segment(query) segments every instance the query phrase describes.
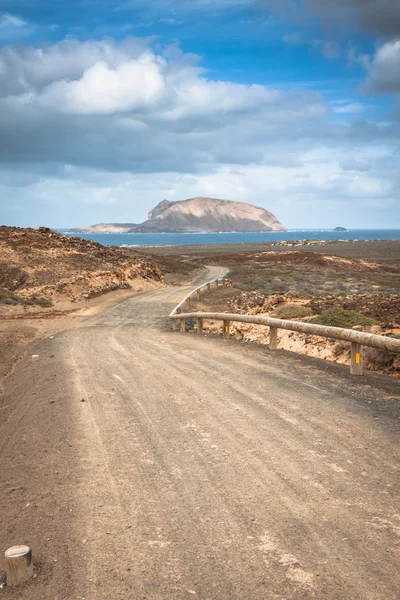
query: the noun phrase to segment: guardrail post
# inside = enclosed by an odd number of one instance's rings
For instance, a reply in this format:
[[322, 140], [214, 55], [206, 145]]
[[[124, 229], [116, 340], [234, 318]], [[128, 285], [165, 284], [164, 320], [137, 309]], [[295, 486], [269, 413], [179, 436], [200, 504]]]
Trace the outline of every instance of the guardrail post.
[[229, 335], [230, 321], [228, 320], [224, 320], [223, 323], [223, 337], [227, 338]]
[[197, 299], [200, 299], [201, 294], [201, 290], [199, 288], [197, 291]]
[[187, 308], [190, 312], [191, 304], [191, 299], [189, 296], [186, 301], [187, 305]]
[[180, 322], [180, 327], [181, 331], [185, 331], [185, 321], [183, 318]]
[[203, 333], [203, 320], [202, 318], [198, 318], [197, 323], [198, 323], [197, 328], [199, 334]]
[[218, 279], [215, 280], [216, 288], [217, 290], [219, 286], [219, 282]]
[[351, 342], [351, 360], [350, 373], [353, 375], [363, 375], [362, 353], [362, 349], [361, 345], [356, 342]]
[[268, 345], [270, 350], [272, 350], [277, 349], [278, 345], [278, 338], [277, 336], [278, 332], [278, 328], [273, 326], [270, 326], [269, 335], [269, 341]]

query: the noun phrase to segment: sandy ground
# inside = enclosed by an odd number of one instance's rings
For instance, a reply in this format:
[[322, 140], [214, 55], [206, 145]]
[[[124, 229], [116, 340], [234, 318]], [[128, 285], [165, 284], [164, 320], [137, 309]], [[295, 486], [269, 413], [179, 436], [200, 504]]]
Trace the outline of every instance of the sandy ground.
[[[42, 341], [31, 350], [40, 356], [38, 363], [25, 358], [6, 380], [0, 406], [1, 485], [0, 490], [0, 555], [10, 544], [31, 543], [39, 570], [37, 577], [22, 588], [0, 590], [0, 598], [40, 600], [173, 599], [198, 598], [204, 600], [324, 599], [329, 600], [397, 600], [400, 587], [399, 419], [399, 385], [389, 377], [373, 374], [351, 379], [345, 367], [237, 341], [171, 331], [166, 315], [187, 292], [186, 287], [147, 291], [125, 299], [100, 314], [85, 315], [78, 326]], [[210, 276], [223, 273], [215, 267]]]
[[[134, 290], [119, 290], [91, 299], [81, 301], [78, 305], [68, 301], [60, 302], [50, 309], [43, 309], [39, 307], [31, 307], [23, 312], [17, 307], [18, 312], [10, 310], [9, 312], [1, 306], [0, 325], [0, 390], [2, 389], [4, 379], [15, 366], [20, 358], [26, 356], [29, 351], [29, 346], [33, 343], [60, 332], [82, 326], [85, 320], [113, 307], [122, 300], [133, 295]], [[146, 286], [149, 290], [162, 285], [139, 282], [142, 288]]]

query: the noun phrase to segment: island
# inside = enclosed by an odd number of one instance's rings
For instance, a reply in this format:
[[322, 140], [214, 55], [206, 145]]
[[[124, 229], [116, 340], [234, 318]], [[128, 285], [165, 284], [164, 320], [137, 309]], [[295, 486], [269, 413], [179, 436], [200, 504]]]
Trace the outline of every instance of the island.
[[333, 229], [333, 231], [342, 232], [349, 231], [344, 227], [338, 226]]
[[172, 202], [165, 199], [149, 212], [147, 220], [141, 224], [127, 223], [102, 223], [83, 228], [75, 228], [70, 231], [81, 233], [181, 233], [220, 232], [250, 232], [273, 231], [285, 231], [286, 229], [272, 213], [263, 208], [243, 202], [203, 197], [198, 197], [185, 200]]

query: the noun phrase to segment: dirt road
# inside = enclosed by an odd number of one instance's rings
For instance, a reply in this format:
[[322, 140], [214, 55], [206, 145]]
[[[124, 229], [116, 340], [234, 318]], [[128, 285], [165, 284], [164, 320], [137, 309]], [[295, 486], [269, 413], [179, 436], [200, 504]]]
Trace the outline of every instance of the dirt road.
[[[22, 589], [0, 589], [0, 597], [36, 600], [176, 599], [227, 600], [295, 599], [354, 600], [398, 600], [400, 587], [399, 410], [398, 383], [384, 376], [369, 374], [362, 378], [350, 378], [347, 368], [231, 340], [172, 332], [166, 315], [186, 293], [186, 288], [167, 288], [135, 295], [100, 315], [85, 318], [81, 327], [57, 335], [35, 346], [40, 362], [22, 361], [8, 380], [0, 404], [1, 485], [0, 490], [0, 550], [16, 543], [31, 543], [40, 570], [37, 577]], [[212, 276], [221, 274], [215, 266]]]

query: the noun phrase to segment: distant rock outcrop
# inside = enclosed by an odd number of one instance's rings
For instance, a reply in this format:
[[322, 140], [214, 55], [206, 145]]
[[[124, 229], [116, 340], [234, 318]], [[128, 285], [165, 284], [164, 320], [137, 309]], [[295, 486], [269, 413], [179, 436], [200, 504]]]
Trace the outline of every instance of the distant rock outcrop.
[[344, 227], [339, 226], [337, 228], [336, 226], [333, 230], [333, 231], [337, 231], [341, 232], [340, 231], [344, 232], [345, 231], [349, 231]]
[[94, 233], [141, 232], [153, 233], [176, 232], [194, 233], [199, 232], [235, 232], [283, 231], [285, 228], [272, 213], [262, 208], [243, 202], [202, 197], [198, 197], [181, 201], [171, 202], [165, 199], [149, 212], [148, 220], [139, 225], [129, 224], [100, 224], [85, 228], [74, 229], [73, 231]]
[[150, 211], [148, 220], [142, 224], [135, 227], [132, 231], [141, 232], [227, 232], [238, 231], [242, 232], [257, 231], [277, 231], [285, 229], [273, 214], [262, 208], [242, 202], [202, 197], [198, 197], [186, 200], [173, 202], [165, 200]]
[[84, 228], [75, 228], [70, 230], [71, 232], [80, 233], [125, 233], [129, 231], [137, 225], [133, 223], [100, 223]]

